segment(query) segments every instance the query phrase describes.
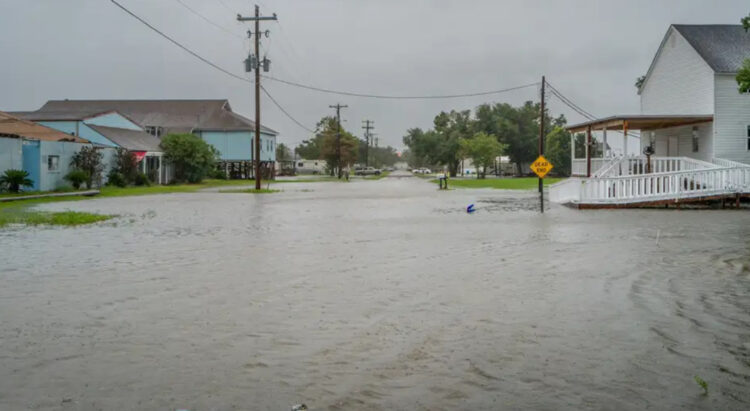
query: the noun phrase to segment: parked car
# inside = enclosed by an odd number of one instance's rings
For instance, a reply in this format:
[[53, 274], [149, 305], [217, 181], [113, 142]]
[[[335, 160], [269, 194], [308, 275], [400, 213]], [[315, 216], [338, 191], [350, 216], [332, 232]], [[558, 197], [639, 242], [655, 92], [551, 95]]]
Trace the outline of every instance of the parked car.
[[417, 168], [419, 169], [414, 169], [411, 171], [415, 174], [431, 174], [432, 172], [430, 169], [426, 168]]
[[355, 169], [355, 175], [365, 176], [370, 175], [379, 175], [383, 172], [382, 171], [373, 167], [367, 167], [363, 168], [359, 168]]

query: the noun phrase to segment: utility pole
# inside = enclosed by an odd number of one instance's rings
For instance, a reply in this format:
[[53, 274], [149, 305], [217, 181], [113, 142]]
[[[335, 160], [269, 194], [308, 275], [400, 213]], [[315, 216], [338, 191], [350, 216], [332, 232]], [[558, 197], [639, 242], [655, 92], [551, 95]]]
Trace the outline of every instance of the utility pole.
[[[539, 156], [544, 156], [544, 129], [545, 107], [545, 77], [543, 75], [541, 85], [541, 93], [540, 116], [540, 126], [538, 147], [539, 151]], [[540, 195], [540, 210], [542, 214], [544, 211], [544, 201], [543, 182], [543, 178], [540, 177], [538, 180], [539, 191]]]
[[[255, 135], [254, 152], [253, 156], [255, 161], [255, 189], [260, 191], [261, 187], [260, 146], [261, 148], [260, 130], [261, 126], [260, 113], [260, 72], [261, 64], [266, 72], [269, 70], [270, 61], [264, 58], [262, 64], [260, 60], [259, 51], [260, 38], [262, 34], [260, 30], [260, 21], [274, 21], [278, 19], [275, 12], [272, 17], [260, 17], [259, 6], [255, 4], [255, 13], [254, 17], [244, 17], [238, 14], [236, 19], [241, 22], [250, 21], [255, 21], [255, 28], [254, 32], [248, 31], [249, 38], [255, 33], [254, 49], [255, 54], [248, 57], [246, 61], [246, 71], [255, 70]], [[267, 30], [265, 34], [267, 38], [269, 34]]]
[[337, 140], [336, 142], [337, 146], [336, 151], [337, 149], [337, 156], [338, 178], [340, 179], [342, 178], [341, 145], [341, 131], [340, 108], [347, 108], [347, 105], [342, 105], [337, 103], [336, 105], [331, 105], [328, 107], [336, 109], [337, 127]]
[[366, 150], [365, 151], [365, 167], [369, 166], [369, 156], [370, 134], [370, 130], [375, 128], [372, 124], [374, 123], [374, 122], [370, 120], [364, 120], [365, 125], [361, 128], [365, 129]]

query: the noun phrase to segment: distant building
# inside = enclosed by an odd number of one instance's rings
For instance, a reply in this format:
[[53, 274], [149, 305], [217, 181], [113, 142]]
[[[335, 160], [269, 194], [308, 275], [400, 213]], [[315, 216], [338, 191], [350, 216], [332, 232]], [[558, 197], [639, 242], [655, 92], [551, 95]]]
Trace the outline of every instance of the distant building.
[[313, 159], [312, 160], [306, 159], [297, 159], [296, 162], [296, 169], [298, 174], [325, 174], [327, 167], [327, 163], [325, 160]]
[[[220, 167], [232, 177], [239, 178], [250, 178], [254, 173], [253, 163], [255, 122], [233, 112], [227, 99], [214, 100], [51, 100], [35, 112], [18, 114], [30, 119], [41, 118], [55, 114], [77, 113], [78, 116], [107, 112], [117, 112], [150, 134], [159, 139], [170, 133], [193, 133], [215, 147], [219, 153]], [[275, 160], [276, 140], [277, 132], [267, 127], [261, 127], [260, 161], [263, 168], [271, 172]], [[109, 123], [102, 126], [127, 128]]]

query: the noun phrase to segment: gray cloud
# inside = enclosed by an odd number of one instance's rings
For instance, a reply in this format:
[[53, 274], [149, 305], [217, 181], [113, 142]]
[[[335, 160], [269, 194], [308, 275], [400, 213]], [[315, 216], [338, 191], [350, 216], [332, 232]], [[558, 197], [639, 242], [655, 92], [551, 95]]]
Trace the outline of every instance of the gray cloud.
[[[672, 23], [737, 23], [747, 12], [746, 1], [651, 0], [621, 1], [426, 1], [262, 0], [261, 11], [277, 13], [281, 22], [264, 24], [272, 33], [263, 46], [272, 62], [272, 76], [328, 88], [380, 94], [440, 94], [498, 89], [537, 81], [543, 73], [562, 92], [595, 115], [638, 112], [638, 99], [633, 84], [636, 77], [645, 73], [667, 27]], [[51, 98], [229, 98], [235, 110], [249, 116], [253, 114], [251, 86], [208, 67], [154, 33], [105, 0], [1, 0], [0, 7], [0, 78], [4, 79], [0, 97], [0, 110], [34, 110]], [[268, 81], [265, 86], [288, 111], [311, 129], [322, 115], [332, 114], [327, 105], [339, 102], [350, 105], [344, 112], [345, 126], [361, 136], [360, 121], [365, 118], [373, 119], [382, 144], [401, 146], [401, 137], [410, 126], [428, 127], [439, 110], [469, 109], [485, 102], [509, 102], [515, 104], [537, 98], [538, 91], [532, 88], [499, 95], [435, 101], [374, 100], [321, 94]], [[242, 74], [242, 61], [249, 50], [248, 41], [232, 36], [195, 16], [174, 0], [120, 0], [127, 7], [200, 54], [235, 73]], [[240, 36], [250, 27], [234, 21], [236, 12], [250, 15], [252, 2], [243, 0], [181, 0], [205, 16]], [[289, 121], [270, 101], [264, 100], [263, 123], [282, 132], [280, 140], [294, 146], [309, 134]], [[550, 106], [555, 113], [564, 113], [574, 122], [582, 119], [553, 99]]]

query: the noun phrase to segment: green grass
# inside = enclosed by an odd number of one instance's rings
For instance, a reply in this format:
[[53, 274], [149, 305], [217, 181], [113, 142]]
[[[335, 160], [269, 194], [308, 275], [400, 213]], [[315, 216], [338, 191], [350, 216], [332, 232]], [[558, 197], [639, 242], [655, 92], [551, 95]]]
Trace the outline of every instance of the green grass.
[[89, 191], [87, 190], [76, 190], [71, 187], [61, 188], [56, 190], [43, 192], [37, 191], [29, 191], [18, 193], [0, 193], [0, 198], [20, 198], [24, 197], [29, 196], [44, 194], [67, 193], [72, 193], [78, 191]]
[[[107, 220], [116, 216], [112, 215], [105, 215], [82, 212], [67, 211], [59, 212], [51, 212], [31, 210], [30, 207], [39, 204], [60, 201], [69, 201], [74, 198], [58, 198], [42, 199], [22, 200], [5, 203], [0, 203], [0, 228], [12, 224], [35, 225], [44, 225], [75, 226], [94, 223]], [[73, 197], [76, 199], [82, 199], [85, 197]]]
[[336, 177], [326, 176], [324, 177], [316, 177], [295, 179], [291, 179], [277, 180], [271, 181], [271, 184], [286, 183], [302, 183], [325, 182], [343, 182], [347, 181], [342, 177], [340, 180]]
[[270, 189], [266, 189], [262, 188], [257, 190], [254, 188], [250, 188], [252, 189], [235, 189], [223, 190], [219, 190], [220, 193], [242, 193], [257, 194], [261, 194], [276, 193], [282, 191], [280, 190]]
[[[528, 190], [538, 188], [538, 179], [535, 177], [522, 177], [520, 178], [504, 178], [482, 179], [449, 179], [448, 186], [454, 188], [489, 188], [515, 190]], [[564, 179], [562, 178], [544, 178], [544, 185], [554, 184]], [[431, 182], [437, 184], [440, 182], [434, 178]]]

